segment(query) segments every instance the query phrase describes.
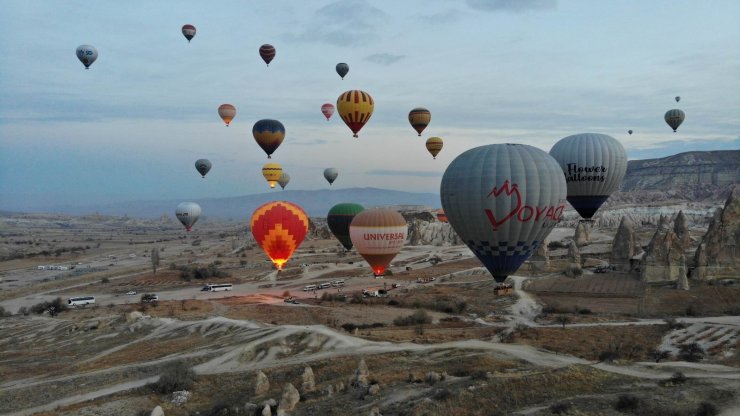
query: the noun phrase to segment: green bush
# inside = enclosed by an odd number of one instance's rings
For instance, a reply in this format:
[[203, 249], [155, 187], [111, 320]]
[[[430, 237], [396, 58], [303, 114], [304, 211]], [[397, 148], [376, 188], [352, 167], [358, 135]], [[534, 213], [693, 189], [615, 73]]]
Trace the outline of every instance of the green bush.
[[195, 375], [194, 371], [183, 361], [179, 361], [172, 363], [165, 368], [158, 381], [154, 383], [153, 389], [157, 392], [163, 394], [169, 394], [175, 391], [186, 390], [190, 388], [194, 383]]
[[394, 325], [399, 326], [407, 326], [421, 324], [431, 323], [431, 318], [424, 309], [418, 309], [412, 314], [405, 317], [398, 317], [393, 321]]
[[623, 413], [630, 412], [635, 412], [639, 408], [640, 404], [640, 399], [636, 396], [629, 394], [623, 394], [619, 396], [614, 408], [618, 411]]

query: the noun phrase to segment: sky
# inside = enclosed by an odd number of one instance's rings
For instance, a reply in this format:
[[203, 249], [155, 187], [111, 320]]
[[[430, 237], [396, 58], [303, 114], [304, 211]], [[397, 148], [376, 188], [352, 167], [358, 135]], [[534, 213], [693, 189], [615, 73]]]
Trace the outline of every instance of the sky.
[[[287, 189], [304, 190], [329, 188], [322, 171], [329, 166], [340, 170], [334, 187], [369, 187], [437, 193], [446, 166], [464, 150], [492, 143], [526, 143], [547, 151], [562, 137], [585, 132], [609, 134], [622, 142], [630, 159], [661, 157], [692, 150], [740, 149], [740, 1], [639, 0], [603, 1], [586, 0], [230, 1], [104, 1], [0, 0], [0, 201], [0, 210], [43, 210], [51, 206], [108, 204], [120, 201], [211, 198], [271, 192], [260, 172], [267, 156], [252, 138], [251, 127], [260, 118], [280, 119], [286, 129], [286, 139], [272, 157], [292, 177]], [[376, 100], [373, 116], [355, 139], [336, 113], [327, 123], [319, 108], [349, 89], [365, 90]], [[408, 111], [419, 106], [429, 108], [433, 119], [420, 138], [407, 122]], [[94, 44], [100, 55], [89, 71], [74, 56], [77, 45]], [[663, 121], [665, 111], [680, 107], [687, 115], [676, 134]], [[238, 114], [228, 129], [216, 114], [219, 104], [235, 104]], [[423, 144], [432, 135], [444, 138], [444, 148], [434, 161]], [[268, 68], [257, 51], [264, 42], [274, 45], [278, 53]], [[195, 170], [194, 161], [207, 157], [214, 167], [204, 180]], [[196, 25], [197, 35], [189, 44], [180, 32], [184, 23]], [[350, 71], [342, 81], [334, 69], [337, 62], [348, 62]]]

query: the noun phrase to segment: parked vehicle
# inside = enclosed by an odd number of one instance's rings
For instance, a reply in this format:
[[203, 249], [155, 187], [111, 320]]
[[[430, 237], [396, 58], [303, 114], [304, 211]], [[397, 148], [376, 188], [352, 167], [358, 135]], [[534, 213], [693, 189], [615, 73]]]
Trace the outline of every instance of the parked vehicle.
[[93, 296], [88, 296], [84, 297], [77, 297], [69, 298], [68, 301], [68, 305], [71, 306], [84, 306], [90, 304], [94, 304], [95, 302], [95, 297]]
[[315, 285], [306, 285], [305, 287], [304, 285], [303, 291], [305, 292], [317, 290], [318, 287]]
[[135, 291], [130, 291], [125, 293], [127, 294], [125, 295], [135, 295], [138, 293]]

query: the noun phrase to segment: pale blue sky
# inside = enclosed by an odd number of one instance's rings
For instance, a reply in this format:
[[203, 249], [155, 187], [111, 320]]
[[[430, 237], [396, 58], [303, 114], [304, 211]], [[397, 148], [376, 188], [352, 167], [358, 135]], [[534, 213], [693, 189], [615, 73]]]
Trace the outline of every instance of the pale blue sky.
[[[631, 158], [660, 157], [687, 150], [740, 149], [740, 1], [450, 0], [370, 1], [236, 1], [213, 4], [201, 1], [0, 1], [0, 202], [0, 209], [39, 210], [55, 205], [85, 205], [126, 200], [203, 198], [268, 192], [260, 167], [268, 160], [251, 135], [252, 124], [263, 117], [281, 120], [287, 129], [286, 140], [273, 156], [292, 177], [289, 189], [316, 189], [328, 187], [321, 174], [326, 167], [337, 167], [340, 173], [334, 187], [366, 186], [437, 193], [444, 168], [459, 154], [471, 147], [490, 143], [521, 142], [548, 150], [560, 138], [583, 131], [609, 134], [623, 142]], [[355, 140], [337, 114], [326, 123], [319, 108], [349, 88], [368, 91], [376, 100], [376, 112]], [[419, 106], [430, 108], [433, 120], [420, 139], [406, 121], [409, 109]], [[74, 55], [76, 46], [91, 43], [100, 53], [88, 72]], [[685, 110], [687, 119], [675, 135], [663, 121], [664, 112], [675, 107]], [[236, 105], [238, 113], [230, 128], [224, 127], [215, 110], [222, 102]], [[435, 161], [423, 147], [429, 136], [442, 136], [446, 145]], [[278, 53], [268, 69], [256, 52], [262, 43], [273, 43]], [[194, 169], [193, 161], [205, 156], [214, 166], [204, 181]], [[197, 26], [197, 36], [189, 45], [179, 30], [185, 22]], [[347, 62], [351, 70], [343, 82], [334, 71], [336, 62]]]

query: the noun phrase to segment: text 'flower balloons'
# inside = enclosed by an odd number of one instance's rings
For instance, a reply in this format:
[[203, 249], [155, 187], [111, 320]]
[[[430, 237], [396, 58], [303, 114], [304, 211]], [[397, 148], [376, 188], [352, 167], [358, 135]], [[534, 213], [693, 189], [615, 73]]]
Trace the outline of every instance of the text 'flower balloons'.
[[358, 204], [352, 203], [339, 203], [331, 208], [327, 216], [327, 225], [333, 234], [345, 248], [346, 250], [350, 250], [353, 246], [349, 231], [350, 224], [356, 215], [364, 210], [364, 207]]
[[90, 65], [97, 59], [98, 55], [98, 51], [94, 46], [88, 45], [79, 45], [76, 50], [76, 55], [81, 62], [82, 62], [86, 69], [89, 69]]
[[284, 263], [288, 261], [295, 249], [299, 247], [307, 234], [309, 223], [308, 217], [302, 208], [294, 203], [283, 201], [277, 201], [267, 203], [257, 208], [252, 215], [250, 223], [251, 231], [255, 240], [262, 248], [278, 269], [282, 270]]
[[627, 165], [627, 157], [625, 149], [619, 141], [608, 135], [593, 133], [584, 133], [569, 136], [562, 139], [553, 146], [549, 153], [559, 164], [565, 177], [567, 185], [567, 199], [583, 218], [590, 219], [613, 192], [619, 188], [626, 173]]
[[187, 231], [191, 231], [192, 227], [197, 221], [202, 212], [200, 207], [197, 203], [191, 202], [184, 202], [177, 205], [175, 214], [177, 218], [185, 227]]
[[337, 110], [345, 123], [353, 133], [353, 137], [358, 137], [357, 133], [359, 132], [371, 117], [374, 109], [374, 102], [371, 96], [366, 92], [359, 90], [349, 90], [340, 95], [337, 101]]
[[470, 149], [453, 160], [445, 171], [441, 182], [440, 195], [443, 208], [449, 222], [455, 231], [489, 271], [497, 282], [502, 282], [517, 270], [545, 239], [559, 221], [565, 208], [566, 188], [565, 179], [557, 162], [545, 152], [532, 146], [517, 144], [493, 144]]
[[404, 245], [408, 230], [407, 223], [400, 213], [386, 208], [376, 208], [374, 209], [364, 210], [356, 215], [349, 226], [350, 238], [357, 251], [369, 264], [375, 276], [382, 276], [388, 266]]

